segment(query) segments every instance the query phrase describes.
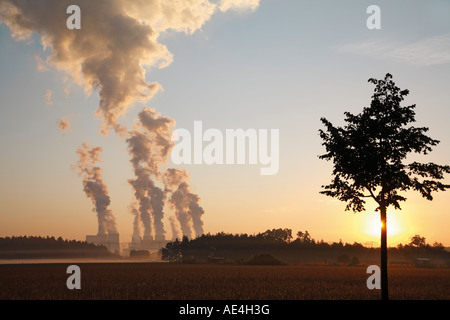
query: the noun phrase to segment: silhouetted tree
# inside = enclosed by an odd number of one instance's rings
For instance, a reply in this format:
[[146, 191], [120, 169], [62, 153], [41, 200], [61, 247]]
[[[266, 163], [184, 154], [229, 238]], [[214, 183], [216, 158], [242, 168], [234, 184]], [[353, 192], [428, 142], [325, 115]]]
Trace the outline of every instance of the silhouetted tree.
[[315, 244], [315, 240], [311, 238], [311, 236], [308, 231], [302, 232], [303, 231], [298, 231], [297, 234], [297, 241], [298, 241], [303, 244], [308, 245]]
[[409, 244], [410, 246], [419, 247], [425, 247], [426, 245], [426, 238], [424, 237], [420, 237], [420, 235], [413, 235], [415, 236], [411, 237], [411, 240]]
[[439, 251], [444, 251], [445, 249], [444, 245], [440, 242], [435, 241], [432, 246], [435, 249]]
[[160, 250], [161, 254], [161, 259], [163, 260], [167, 260], [171, 262], [179, 262], [181, 261], [182, 253], [182, 246], [186, 246], [186, 241], [188, 241], [187, 236], [185, 241], [183, 236], [183, 239], [184, 245], [178, 240], [178, 237], [175, 241], [171, 242], [168, 242], [165, 247]]
[[326, 131], [319, 131], [327, 152], [319, 158], [333, 161], [333, 179], [330, 185], [323, 186], [322, 194], [336, 198], [347, 203], [346, 210], [351, 209], [355, 212], [363, 212], [366, 198], [371, 198], [378, 204], [377, 211], [379, 211], [382, 224], [381, 233], [381, 277], [382, 299], [388, 299], [387, 270], [387, 240], [386, 217], [388, 207], [392, 206], [396, 209], [400, 209], [400, 202], [407, 199], [398, 193], [412, 189], [420, 192], [422, 196], [429, 200], [433, 199], [431, 193], [435, 191], [445, 191], [450, 186], [437, 181], [443, 179], [444, 173], [450, 173], [450, 166], [443, 166], [432, 163], [421, 163], [415, 162], [408, 164], [403, 163], [409, 153], [426, 154], [432, 150], [431, 146], [436, 146], [440, 142], [425, 135], [429, 128], [424, 127], [406, 126], [415, 121], [414, 105], [404, 107], [400, 105], [409, 91], [398, 88], [392, 80], [392, 74], [387, 74], [383, 80], [377, 80], [372, 78], [367, 81], [376, 85], [370, 107], [365, 107], [361, 113], [354, 115], [349, 112], [345, 112], [345, 127], [335, 127], [326, 118], [321, 118], [322, 123], [326, 126]]
[[277, 229], [273, 229], [271, 230], [269, 229], [263, 233], [259, 234], [260, 238], [269, 239], [282, 242], [286, 242], [287, 243], [291, 241], [292, 237], [292, 230], [287, 228], [284, 229], [281, 228]]

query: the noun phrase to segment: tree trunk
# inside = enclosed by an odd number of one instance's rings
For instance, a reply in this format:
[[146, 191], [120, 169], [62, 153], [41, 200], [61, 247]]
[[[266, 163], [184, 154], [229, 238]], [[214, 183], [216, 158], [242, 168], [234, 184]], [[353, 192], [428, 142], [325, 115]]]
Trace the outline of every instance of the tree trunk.
[[387, 210], [385, 206], [381, 206], [380, 211], [380, 219], [382, 224], [381, 231], [381, 294], [382, 300], [388, 300], [388, 289], [387, 266], [387, 220], [386, 218], [387, 214]]

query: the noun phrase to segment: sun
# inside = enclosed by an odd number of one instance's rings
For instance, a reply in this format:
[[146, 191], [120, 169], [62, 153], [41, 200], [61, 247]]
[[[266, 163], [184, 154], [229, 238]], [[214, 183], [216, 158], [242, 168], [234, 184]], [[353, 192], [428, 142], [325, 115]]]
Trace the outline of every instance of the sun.
[[[383, 225], [380, 219], [380, 214], [377, 212], [367, 216], [365, 229], [365, 233], [371, 236], [378, 237], [380, 236]], [[388, 237], [391, 236], [397, 236], [403, 232], [403, 228], [397, 213], [389, 213], [388, 211], [387, 218], [387, 233]]]

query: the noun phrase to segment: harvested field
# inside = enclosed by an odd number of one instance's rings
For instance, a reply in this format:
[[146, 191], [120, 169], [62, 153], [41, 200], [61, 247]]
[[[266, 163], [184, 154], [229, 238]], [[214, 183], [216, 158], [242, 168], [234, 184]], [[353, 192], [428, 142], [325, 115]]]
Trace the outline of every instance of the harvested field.
[[[209, 299], [213, 300], [270, 299], [306, 300], [317, 299], [323, 300], [358, 299], [379, 299], [380, 291], [367, 289], [366, 282], [368, 275], [365, 267], [295, 266], [247, 266], [225, 265], [184, 265], [157, 263], [88, 263], [79, 265], [81, 269], [81, 290], [68, 290], [65, 283], [69, 276], [66, 272], [67, 264], [0, 265], [0, 299], [121, 299], [158, 300]], [[390, 299], [450, 299], [450, 269], [390, 268], [389, 273]]]

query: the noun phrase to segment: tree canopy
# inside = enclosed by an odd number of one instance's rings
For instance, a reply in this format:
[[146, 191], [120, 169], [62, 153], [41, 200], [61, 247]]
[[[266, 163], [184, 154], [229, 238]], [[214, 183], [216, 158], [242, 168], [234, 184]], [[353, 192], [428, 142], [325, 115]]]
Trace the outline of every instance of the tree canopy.
[[420, 192], [422, 196], [429, 200], [433, 200], [432, 191], [445, 191], [450, 186], [438, 181], [444, 178], [444, 173], [450, 173], [450, 166], [431, 163], [422, 163], [414, 162], [407, 164], [405, 161], [409, 153], [426, 154], [432, 151], [432, 147], [437, 145], [439, 141], [429, 137], [425, 134], [429, 129], [425, 127], [417, 127], [410, 124], [415, 122], [415, 105], [401, 106], [402, 102], [408, 94], [409, 90], [402, 90], [396, 86], [392, 79], [392, 75], [388, 73], [384, 79], [378, 80], [372, 78], [367, 81], [374, 84], [375, 88], [370, 107], [365, 107], [362, 112], [356, 115], [349, 112], [344, 112], [346, 125], [342, 127], [336, 127], [325, 118], [320, 118], [327, 130], [318, 130], [327, 152], [318, 158], [333, 161], [333, 180], [329, 185], [323, 186], [322, 194], [336, 198], [347, 203], [346, 211], [352, 209], [356, 213], [365, 210], [365, 198], [372, 198], [381, 207], [386, 208], [391, 205], [400, 210], [400, 202], [406, 200], [405, 196], [398, 193], [412, 189]]

